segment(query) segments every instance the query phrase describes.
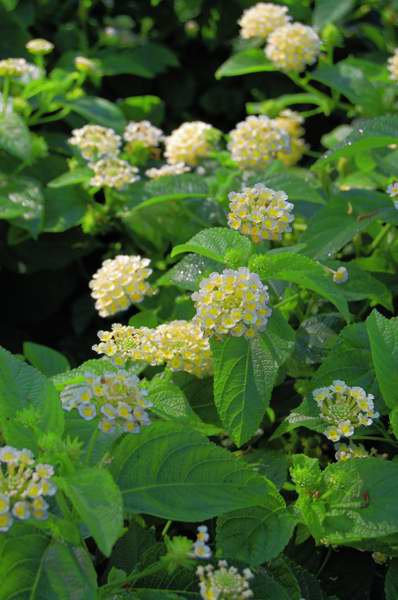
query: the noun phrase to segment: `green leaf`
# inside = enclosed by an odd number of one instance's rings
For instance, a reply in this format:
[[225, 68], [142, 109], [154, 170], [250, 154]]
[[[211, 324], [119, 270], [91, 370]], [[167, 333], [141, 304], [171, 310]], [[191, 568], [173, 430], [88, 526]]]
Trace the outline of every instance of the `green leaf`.
[[32, 365], [34, 367], [48, 377], [50, 377], [56, 374], [61, 373], [70, 369], [69, 361], [60, 353], [46, 346], [30, 342], [24, 342], [23, 347], [23, 352], [25, 356]]
[[254, 506], [250, 508], [232, 512], [220, 517], [217, 521], [217, 550], [223, 558], [240, 561], [255, 567], [278, 556], [283, 550], [290, 538], [297, 521], [287, 510], [283, 499], [279, 496], [269, 496], [267, 506], [259, 507]]
[[164, 286], [175, 285], [185, 290], [194, 291], [198, 288], [199, 281], [209, 275], [213, 272], [222, 271], [223, 267], [220, 263], [202, 256], [195, 254], [188, 254], [160, 278], [157, 281], [157, 285]]
[[[7, 442], [12, 444], [17, 434], [23, 436], [20, 431], [15, 430], [15, 419], [22, 411], [29, 411], [30, 415], [34, 410], [34, 421], [36, 425], [36, 434], [40, 435], [46, 432], [61, 435], [63, 430], [63, 414], [56, 390], [50, 380], [35, 369], [14, 356], [0, 346], [0, 421], [2, 430]], [[31, 431], [27, 429], [25, 445], [29, 447], [34, 443]], [[22, 440], [14, 445], [19, 446]]]
[[214, 397], [216, 406], [222, 422], [234, 443], [239, 447], [248, 441], [254, 434], [260, 425], [270, 401], [272, 390], [275, 383], [279, 367], [286, 359], [293, 347], [294, 335], [288, 323], [276, 312], [271, 318], [264, 333], [249, 340], [243, 337], [236, 338], [228, 335], [220, 341], [216, 340], [211, 341], [214, 364]]
[[80, 167], [70, 171], [66, 172], [52, 180], [47, 184], [49, 188], [58, 188], [72, 186], [87, 182], [91, 178], [93, 174], [92, 170], [87, 167]]
[[178, 60], [175, 54], [168, 48], [156, 43], [150, 42], [131, 49], [117, 49], [119, 50], [106, 49], [99, 51], [95, 57], [101, 61], [101, 70], [103, 75], [110, 76], [126, 74], [135, 75], [146, 78], [152, 78], [164, 72], [170, 67], [178, 66]]
[[212, 444], [200, 433], [172, 423], [154, 423], [136, 436], [126, 436], [116, 448], [111, 468], [115, 479], [121, 488], [125, 506], [128, 511], [139, 512], [173, 520], [193, 522], [201, 521], [226, 512], [255, 505], [262, 505], [264, 498], [275, 488], [264, 478], [255, 474], [251, 468], [225, 450]]
[[219, 227], [215, 227], [201, 231], [192, 238], [187, 243], [174, 247], [171, 253], [171, 258], [182, 253], [195, 253], [200, 255], [222, 263], [227, 263], [227, 253], [231, 250], [239, 252], [242, 259], [242, 263], [248, 259], [252, 249], [252, 245], [248, 238], [244, 237], [239, 233], [230, 229]]
[[14, 177], [10, 177], [3, 175], [0, 179], [0, 218], [11, 219], [13, 224], [23, 229], [28, 230], [35, 238], [41, 229], [43, 220], [44, 199], [40, 183], [35, 179], [22, 176]]
[[321, 29], [326, 25], [340, 20], [348, 14], [353, 8], [357, 0], [334, 0], [332, 4], [331, 4], [330, 0], [316, 0], [315, 6], [312, 17], [314, 28]]
[[301, 287], [312, 290], [320, 295], [336, 306], [347, 321], [350, 319], [350, 315], [347, 302], [340, 288], [333, 281], [331, 277], [322, 265], [306, 256], [295, 254], [288, 252], [277, 253], [257, 256], [252, 259], [250, 266], [251, 269], [258, 273], [263, 280], [275, 279], [297, 284]]
[[[103, 357], [97, 359], [93, 359], [86, 361], [78, 367], [69, 371], [53, 376], [52, 380], [57, 390], [61, 390], [66, 386], [80, 383], [84, 381], [86, 372], [93, 373], [97, 375], [101, 375], [106, 372], [117, 372], [118, 368], [113, 363], [110, 359]], [[146, 367], [145, 363], [135, 363], [129, 365], [128, 370], [130, 374], [138, 374]]]
[[109, 472], [97, 467], [87, 468], [79, 468], [79, 472], [57, 479], [58, 484], [68, 497], [84, 523], [95, 540], [102, 553], [109, 557], [113, 546], [121, 534], [123, 525], [123, 510], [122, 497], [119, 489]]
[[22, 119], [18, 114], [11, 112], [7, 112], [6, 114], [0, 116], [0, 149], [4, 150], [13, 156], [23, 161], [30, 161], [32, 154], [32, 147], [31, 136], [28, 128]]
[[394, 408], [398, 407], [398, 371], [397, 367], [398, 363], [398, 318], [387, 319], [375, 310], [374, 310], [368, 318], [366, 324], [369, 337], [373, 363], [378, 383], [385, 402], [389, 408]]
[[103, 98], [91, 96], [84, 96], [67, 104], [72, 110], [81, 116], [90, 123], [93, 123], [114, 129], [120, 134], [126, 126], [126, 121], [122, 112], [115, 104]]
[[390, 562], [388, 570], [386, 575], [385, 582], [385, 590], [386, 600], [396, 600], [398, 597], [398, 559], [394, 559], [394, 560]]
[[247, 185], [254, 185], [257, 183], [262, 183], [274, 190], [283, 190], [287, 194], [290, 201], [303, 201], [318, 204], [324, 204], [325, 202], [323, 198], [316, 178], [307, 170], [296, 168], [289, 168], [285, 167], [278, 169], [274, 166], [270, 172], [263, 175], [256, 175], [248, 178]]
[[276, 450], [262, 447], [253, 450], [243, 456], [244, 460], [254, 467], [258, 473], [263, 475], [273, 482], [277, 489], [281, 488], [288, 478], [287, 474], [288, 470], [288, 456], [281, 450]]
[[334, 262], [327, 265], [335, 269], [342, 266], [347, 267], [349, 278], [345, 283], [341, 285], [341, 292], [348, 301], [355, 301], [368, 299], [383, 306], [392, 312], [393, 308], [392, 301], [392, 296], [391, 292], [386, 285], [385, 285], [375, 277], [352, 262], [348, 263], [342, 263]]
[[45, 219], [43, 229], [47, 232], [57, 233], [65, 231], [80, 224], [86, 211], [89, 200], [88, 194], [81, 188], [76, 186], [65, 189], [44, 189], [45, 203]]
[[97, 600], [97, 576], [89, 554], [82, 548], [70, 546], [60, 541], [53, 541], [47, 548], [42, 556], [41, 563], [29, 600], [67, 600]]
[[224, 63], [220, 66], [215, 75], [216, 79], [220, 79], [224, 77], [229, 77], [267, 71], [274, 71], [275, 67], [266, 57], [264, 51], [259, 49], [249, 49], [240, 52], [232, 56]]
[[143, 96], [132, 96], [119, 101], [119, 105], [127, 119], [131, 121], [135, 121], [148, 120], [156, 126], [160, 126], [164, 118], [165, 108], [164, 101], [157, 96], [149, 95]]

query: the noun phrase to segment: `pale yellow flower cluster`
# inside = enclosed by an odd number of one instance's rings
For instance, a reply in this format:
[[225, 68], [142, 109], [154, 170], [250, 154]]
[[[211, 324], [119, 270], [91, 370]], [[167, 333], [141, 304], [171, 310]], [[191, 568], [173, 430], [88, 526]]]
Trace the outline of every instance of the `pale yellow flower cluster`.
[[388, 60], [387, 66], [390, 73], [390, 79], [394, 81], [398, 81], [398, 48], [396, 49], [395, 49], [394, 53]]
[[289, 135], [290, 141], [290, 147], [288, 151], [284, 151], [277, 153], [277, 157], [284, 165], [289, 167], [297, 164], [302, 157], [307, 148], [305, 141], [303, 138], [304, 130], [302, 126], [303, 121], [304, 121], [300, 114], [290, 109], [286, 109], [279, 114], [277, 118], [274, 119], [275, 124], [282, 129]]
[[277, 29], [276, 29], [269, 35], [265, 51], [266, 56], [275, 66], [283, 71], [301, 72], [309, 65], [313, 64], [317, 59], [319, 55], [321, 42], [319, 37], [312, 27], [304, 25], [300, 23], [289, 23]]
[[214, 273], [200, 282], [199, 291], [191, 295], [195, 304], [196, 312], [194, 319], [208, 337], [226, 335], [253, 337], [256, 333], [264, 330], [267, 324], [268, 319], [272, 312], [268, 304], [269, 298], [266, 287], [261, 281], [257, 274], [251, 273], [246, 267], [235, 270], [226, 269], [221, 273]]
[[369, 426], [379, 415], [374, 408], [374, 396], [370, 394], [366, 394], [365, 390], [360, 387], [350, 387], [344, 381], [336, 380], [330, 386], [317, 389], [313, 391], [313, 396], [319, 407], [321, 418], [329, 425], [324, 433], [331, 441], [336, 442], [345, 437], [353, 436], [355, 428], [362, 426]]
[[242, 170], [261, 169], [268, 165], [269, 162], [276, 157], [279, 152], [288, 152], [290, 148], [289, 135], [271, 119], [266, 116], [249, 116], [243, 121], [237, 124], [235, 129], [230, 132], [230, 139], [228, 148], [231, 153], [232, 158]]
[[230, 202], [229, 204], [228, 225], [232, 228], [238, 230], [252, 239], [254, 243], [258, 243], [264, 240], [280, 240], [283, 233], [291, 231], [291, 223], [294, 219], [292, 212], [294, 205], [287, 201], [288, 197], [286, 193], [282, 191], [275, 191], [267, 187], [260, 183], [252, 187], [246, 187], [240, 192], [231, 192], [228, 197]]
[[34, 65], [32, 65], [22, 58], [9, 58], [0, 60], [0, 77], [10, 77], [14, 78], [21, 77], [30, 73]]
[[114, 156], [110, 156], [89, 164], [90, 167], [94, 173], [94, 175], [90, 180], [90, 184], [94, 187], [104, 187], [113, 188], [119, 190], [139, 179], [138, 172], [138, 168], [133, 166], [127, 161]]
[[32, 518], [39, 520], [45, 520], [48, 516], [48, 505], [43, 496], [52, 496], [58, 491], [52, 479], [54, 468], [48, 464], [40, 464], [35, 462], [32, 452], [27, 449], [19, 450], [10, 446], [5, 446], [0, 449], [0, 532], [8, 532], [15, 519], [23, 521]]
[[165, 365], [172, 370], [188, 372], [198, 377], [204, 377], [209, 375], [212, 369], [211, 356], [209, 342], [198, 325], [190, 321], [179, 320], [165, 323], [153, 329], [145, 327], [137, 328], [114, 324], [111, 331], [97, 333], [101, 342], [93, 347], [94, 351], [105, 355], [122, 363], [129, 360], [142, 361], [154, 366], [159, 365]]
[[145, 173], [148, 178], [153, 179], [157, 179], [164, 176], [171, 176], [178, 175], [191, 171], [190, 167], [182, 163], [176, 163], [174, 164], [165, 164], [158, 168], [152, 168], [148, 169]]
[[243, 570], [242, 575], [234, 566], [228, 567], [227, 561], [219, 560], [217, 570], [211, 564], [204, 567], [198, 567], [196, 572], [199, 578], [199, 587], [202, 600], [245, 600], [253, 597], [253, 593], [250, 589], [250, 581], [254, 576], [251, 571], [247, 568]]
[[118, 429], [130, 433], [139, 433], [141, 428], [150, 424], [150, 420], [147, 409], [152, 407], [152, 403], [146, 398], [147, 390], [143, 389], [137, 376], [130, 374], [126, 371], [121, 369], [116, 372], [106, 372], [100, 375], [88, 372], [84, 374], [85, 381], [83, 383], [66, 386], [62, 391], [60, 396], [63, 409], [69, 412], [75, 408], [83, 419], [89, 421], [100, 417], [98, 428], [105, 433], [111, 433]]
[[146, 120], [143, 121], [129, 122], [124, 131], [123, 136], [124, 140], [129, 143], [133, 143], [137, 142], [148, 148], [156, 148], [164, 138], [162, 130], [156, 127]]
[[200, 160], [207, 157], [211, 151], [218, 136], [217, 131], [209, 124], [199, 121], [185, 122], [171, 133], [165, 140], [165, 156], [169, 164], [183, 163], [192, 166], [196, 166]]
[[243, 39], [258, 38], [266, 40], [270, 33], [276, 29], [287, 24], [290, 20], [287, 7], [278, 5], [271, 3], [266, 3], [260, 2], [244, 11], [242, 16], [238, 22], [241, 28], [240, 35]]
[[96, 301], [95, 306], [101, 317], [108, 317], [125, 310], [132, 304], [142, 302], [145, 296], [153, 294], [153, 289], [150, 284], [146, 281], [153, 271], [148, 267], [150, 263], [149, 259], [138, 256], [132, 256], [120, 255], [113, 259], [108, 259], [104, 261], [101, 267], [93, 276], [89, 284], [92, 291], [91, 295]]
[[112, 129], [97, 125], [90, 124], [82, 127], [83, 128], [73, 130], [71, 138], [68, 140], [70, 144], [77, 147], [85, 160], [92, 161], [96, 161], [105, 157], [113, 157], [118, 155], [121, 143], [121, 137], [115, 133]]
[[44, 55], [48, 54], [52, 52], [54, 48], [54, 44], [45, 39], [41, 38], [36, 38], [31, 40], [26, 44], [26, 48], [31, 54], [36, 55]]

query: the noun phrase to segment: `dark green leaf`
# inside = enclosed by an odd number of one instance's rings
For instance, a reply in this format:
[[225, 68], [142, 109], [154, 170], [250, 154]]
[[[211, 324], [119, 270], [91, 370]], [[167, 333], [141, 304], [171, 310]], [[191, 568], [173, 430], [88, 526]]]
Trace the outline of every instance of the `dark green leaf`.
[[220, 79], [224, 77], [228, 77], [260, 72], [267, 71], [274, 71], [275, 67], [266, 57], [264, 51], [259, 49], [248, 49], [234, 55], [225, 62], [216, 72], [216, 78]]
[[18, 114], [11, 112], [6, 112], [6, 114], [0, 116], [0, 148], [23, 161], [29, 161], [32, 154], [32, 144], [29, 130], [22, 119]]
[[91, 96], [84, 96], [69, 103], [70, 108], [90, 123], [98, 124], [107, 127], [115, 129], [119, 134], [125, 128], [126, 122], [123, 114], [119, 108], [113, 103], [103, 98]]
[[376, 372], [377, 380], [385, 402], [389, 408], [394, 408], [398, 407], [398, 372], [397, 368], [398, 362], [398, 318], [387, 319], [375, 310], [368, 318], [366, 324], [369, 337], [373, 363]]
[[69, 361], [60, 353], [46, 346], [30, 342], [24, 342], [23, 349], [24, 355], [33, 366], [48, 377], [61, 373], [70, 369]]
[[172, 257], [182, 253], [195, 253], [208, 258], [219, 262], [226, 263], [227, 259], [227, 253], [231, 250], [238, 251], [243, 263], [247, 260], [251, 252], [252, 247], [251, 243], [248, 239], [237, 232], [230, 229], [218, 227], [214, 227], [201, 231], [185, 244], [174, 247], [171, 253]]

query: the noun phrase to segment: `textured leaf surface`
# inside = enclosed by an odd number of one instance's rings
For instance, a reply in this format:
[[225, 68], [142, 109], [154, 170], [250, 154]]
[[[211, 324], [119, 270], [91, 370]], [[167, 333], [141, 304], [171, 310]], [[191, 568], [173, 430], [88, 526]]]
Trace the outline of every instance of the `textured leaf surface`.
[[239, 251], [242, 261], [246, 261], [251, 251], [251, 244], [249, 240], [237, 232], [230, 229], [213, 227], [213, 228], [204, 230], [195, 235], [193, 238], [186, 243], [175, 247], [170, 255], [173, 257], [182, 253], [195, 253], [219, 262], [225, 262], [228, 251], [232, 250]]
[[398, 407], [398, 318], [387, 319], [376, 311], [373, 311], [366, 323], [372, 355], [373, 364], [376, 372], [377, 380], [385, 402], [389, 408], [393, 408]]
[[260, 72], [265, 71], [271, 71], [275, 70], [274, 65], [267, 59], [263, 50], [257, 49], [249, 49], [238, 53], [229, 58], [224, 64], [220, 66], [216, 73], [216, 78], [220, 79], [224, 77], [228, 77]]

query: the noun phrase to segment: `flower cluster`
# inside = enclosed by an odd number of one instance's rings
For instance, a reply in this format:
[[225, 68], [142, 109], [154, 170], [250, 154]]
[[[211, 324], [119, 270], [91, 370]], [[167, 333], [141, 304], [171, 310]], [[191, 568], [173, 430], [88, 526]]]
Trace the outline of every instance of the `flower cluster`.
[[76, 56], [74, 60], [74, 64], [77, 70], [84, 73], [90, 73], [95, 72], [97, 68], [96, 63], [92, 60], [86, 57], [82, 56]]
[[124, 140], [129, 143], [133, 143], [137, 142], [148, 148], [152, 148], [157, 147], [164, 138], [162, 130], [154, 126], [147, 120], [136, 122], [130, 122], [126, 127], [123, 134]]
[[336, 460], [342, 462], [354, 458], [365, 458], [369, 456], [369, 455], [365, 448], [362, 444], [356, 444], [350, 441], [349, 444], [343, 443], [339, 443], [335, 445], [336, 451], [335, 456]]
[[131, 166], [130, 163], [117, 157], [108, 157], [89, 164], [95, 175], [90, 180], [90, 184], [95, 187], [107, 187], [119, 190], [129, 184], [133, 183], [139, 179], [138, 172], [138, 168]]
[[[387, 192], [390, 196], [392, 199], [397, 198], [398, 194], [398, 182], [394, 182], [387, 187]], [[394, 208], [398, 210], [398, 200], [393, 200]]]
[[96, 301], [95, 306], [101, 317], [107, 317], [127, 309], [133, 303], [138, 303], [142, 302], [145, 296], [153, 294], [153, 289], [146, 280], [151, 275], [152, 270], [148, 267], [150, 263], [149, 259], [138, 256], [132, 256], [120, 255], [113, 259], [106, 259], [99, 270], [94, 274], [89, 284], [92, 291], [91, 295]]
[[275, 66], [284, 71], [302, 72], [306, 66], [314, 63], [317, 59], [319, 55], [321, 42], [316, 32], [309, 26], [304, 25], [300, 23], [289, 23], [271, 32], [269, 36], [265, 52], [267, 57]]
[[265, 116], [249, 116], [243, 121], [237, 124], [236, 128], [230, 132], [230, 139], [228, 148], [231, 153], [232, 158], [238, 165], [242, 169], [261, 169], [267, 165], [271, 159], [275, 158], [278, 152], [286, 152], [290, 150], [289, 138], [288, 134], [282, 129], [276, 125], [274, 121]]
[[242, 574], [234, 567], [228, 567], [227, 561], [219, 561], [217, 570], [211, 564], [204, 567], [198, 567], [196, 572], [199, 578], [199, 587], [201, 596], [203, 600], [244, 600], [253, 596], [253, 592], [250, 589], [249, 582], [254, 576], [249, 569], [244, 569]]
[[25, 449], [19, 450], [10, 446], [5, 446], [0, 449], [0, 532], [7, 532], [13, 524], [14, 519], [25, 520], [30, 518], [45, 520], [48, 516], [48, 504], [43, 497], [55, 495], [57, 489], [51, 478], [55, 474], [52, 465], [35, 463], [32, 451]]
[[26, 48], [31, 54], [36, 55], [44, 55], [48, 54], [52, 52], [54, 48], [54, 44], [42, 38], [31, 39], [26, 45]]
[[89, 372], [84, 374], [85, 381], [81, 384], [76, 384], [65, 387], [61, 393], [61, 400], [64, 410], [69, 411], [75, 408], [83, 419], [89, 421], [100, 415], [99, 428], [103, 433], [110, 433], [121, 427], [123, 432], [138, 433], [141, 428], [150, 424], [150, 420], [147, 410], [153, 404], [146, 398], [147, 392], [140, 386], [138, 377], [130, 374], [123, 369], [116, 372], [106, 372], [101, 375]]
[[252, 187], [246, 187], [240, 192], [231, 192], [229, 195], [229, 206], [228, 223], [231, 228], [238, 230], [243, 234], [249, 236], [256, 243], [266, 240], [280, 240], [284, 232], [291, 231], [290, 223], [294, 220], [294, 216], [290, 213], [293, 209], [293, 204], [287, 201], [288, 197], [286, 193], [282, 191], [275, 191], [267, 187], [260, 183]]
[[145, 327], [137, 328], [115, 324], [109, 332], [98, 331], [100, 343], [92, 348], [97, 352], [108, 356], [122, 363], [128, 360], [143, 361], [153, 366], [165, 364], [170, 370], [187, 372], [199, 377], [208, 376], [212, 370], [211, 354], [209, 342], [198, 325], [190, 321], [179, 320], [165, 323], [153, 329]]
[[211, 550], [207, 543], [210, 537], [209, 535], [207, 526], [202, 525], [197, 528], [197, 536], [196, 540], [193, 544], [192, 551], [192, 555], [194, 558], [207, 559], [211, 558], [212, 554]]
[[390, 79], [394, 81], [398, 81], [398, 48], [396, 49], [395, 49], [394, 53], [388, 60], [387, 66], [390, 73]]
[[218, 132], [209, 124], [199, 121], [186, 122], [172, 132], [165, 140], [165, 156], [169, 164], [184, 163], [191, 166], [197, 165], [200, 160], [207, 157], [211, 151], [218, 136]]
[[338, 267], [335, 271], [333, 270], [332, 270], [334, 283], [338, 284], [342, 284], [349, 280], [349, 275], [348, 271], [345, 267], [341, 266], [342, 267]]
[[290, 147], [288, 151], [284, 151], [277, 153], [277, 158], [286, 166], [294, 166], [302, 157], [307, 148], [305, 141], [303, 138], [304, 130], [302, 126], [303, 120], [300, 114], [287, 108], [279, 114], [277, 118], [274, 119], [274, 123], [288, 134], [290, 139]]
[[212, 273], [209, 277], [202, 280], [198, 291], [191, 295], [196, 307], [196, 314], [194, 319], [207, 336], [218, 336], [227, 334], [235, 336], [253, 337], [256, 333], [265, 329], [268, 319], [272, 312], [268, 304], [269, 298], [267, 291], [267, 286], [263, 285], [257, 274], [251, 273], [246, 267], [235, 270], [226, 269], [221, 273]]
[[266, 40], [270, 33], [276, 29], [287, 24], [290, 20], [287, 7], [273, 4], [260, 2], [244, 11], [239, 23], [241, 28], [240, 35], [243, 39], [258, 38]]
[[145, 171], [146, 176], [152, 179], [156, 179], [165, 176], [173, 176], [182, 174], [191, 171], [190, 167], [181, 162], [180, 163], [170, 164], [166, 164], [158, 168], [151, 168]]
[[24, 59], [22, 58], [9, 58], [0, 60], [0, 77], [10, 77], [15, 78], [22, 77], [29, 74], [33, 66]]
[[68, 140], [70, 144], [78, 147], [83, 157], [89, 161], [96, 161], [104, 157], [112, 157], [118, 154], [121, 143], [121, 137], [115, 133], [112, 129], [97, 125], [88, 124], [79, 129], [72, 130], [72, 137]]
[[366, 394], [365, 390], [360, 387], [349, 387], [344, 381], [336, 380], [330, 386], [317, 389], [313, 391], [313, 396], [319, 407], [321, 418], [329, 424], [324, 433], [328, 439], [334, 442], [338, 442], [341, 438], [352, 436], [356, 427], [365, 426], [369, 426], [379, 415], [374, 409], [374, 396], [370, 394]]

